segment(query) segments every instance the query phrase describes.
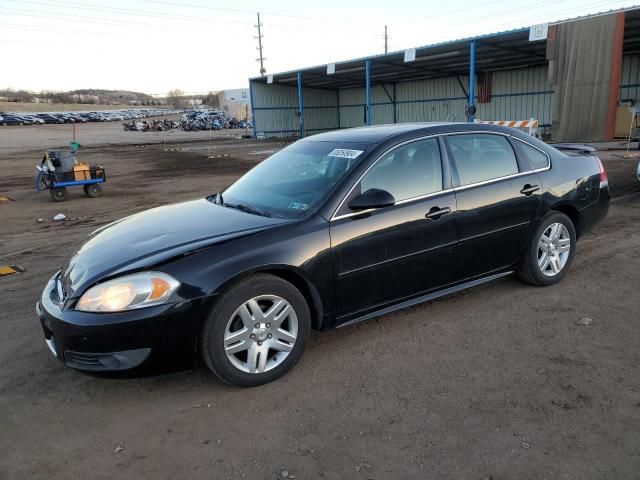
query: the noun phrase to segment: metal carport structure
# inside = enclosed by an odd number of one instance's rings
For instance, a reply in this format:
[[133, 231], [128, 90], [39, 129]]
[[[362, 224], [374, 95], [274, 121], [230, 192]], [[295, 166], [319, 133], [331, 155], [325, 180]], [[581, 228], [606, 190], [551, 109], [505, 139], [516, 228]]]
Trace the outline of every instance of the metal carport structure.
[[[534, 41], [530, 40], [530, 27], [434, 44], [411, 49], [274, 74], [250, 79], [250, 91], [255, 133], [270, 136], [306, 135], [327, 130], [374, 124], [432, 120], [473, 121], [474, 115], [467, 115], [466, 105], [476, 106], [475, 117], [490, 120], [521, 120], [535, 117], [544, 125], [552, 122], [554, 91], [549, 81], [546, 36]], [[640, 10], [627, 10], [624, 19], [625, 25], [623, 78], [619, 91], [634, 89], [640, 84], [639, 72], [633, 72], [633, 64], [639, 48], [640, 26]]]

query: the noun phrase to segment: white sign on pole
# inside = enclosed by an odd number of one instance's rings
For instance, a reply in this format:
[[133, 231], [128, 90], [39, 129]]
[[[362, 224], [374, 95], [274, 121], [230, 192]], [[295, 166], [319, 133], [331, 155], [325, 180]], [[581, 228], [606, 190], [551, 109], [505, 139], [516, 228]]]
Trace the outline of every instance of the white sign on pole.
[[331, 63], [327, 65], [327, 73], [328, 75], [335, 74], [335, 63]]
[[546, 40], [548, 31], [548, 23], [543, 23], [545, 24], [540, 24], [531, 26], [529, 34], [529, 41], [537, 41]]
[[268, 75], [267, 78], [267, 82], [268, 84], [272, 84], [273, 82], [273, 75]]
[[411, 49], [406, 49], [404, 52], [404, 62], [410, 62], [415, 61], [416, 55], [416, 49], [414, 48], [409, 48]]

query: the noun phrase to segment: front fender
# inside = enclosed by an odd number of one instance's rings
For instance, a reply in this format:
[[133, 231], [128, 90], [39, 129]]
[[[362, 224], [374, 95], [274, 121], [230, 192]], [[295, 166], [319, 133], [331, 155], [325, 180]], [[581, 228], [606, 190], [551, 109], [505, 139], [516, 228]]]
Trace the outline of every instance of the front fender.
[[333, 311], [334, 298], [333, 291], [333, 268], [331, 257], [329, 231], [323, 218], [321, 221], [312, 221], [280, 226], [248, 236], [229, 240], [159, 266], [157, 268], [175, 277], [187, 287], [193, 297], [209, 296], [221, 293], [231, 284], [246, 276], [260, 272], [274, 273], [288, 280], [305, 293], [321, 319]]

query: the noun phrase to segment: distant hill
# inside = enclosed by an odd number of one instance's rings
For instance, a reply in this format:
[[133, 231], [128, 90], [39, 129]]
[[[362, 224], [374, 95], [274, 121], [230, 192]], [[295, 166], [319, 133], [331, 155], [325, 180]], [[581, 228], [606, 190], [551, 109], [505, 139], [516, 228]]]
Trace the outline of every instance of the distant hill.
[[128, 91], [124, 90], [88, 89], [80, 89], [74, 90], [65, 93], [72, 95], [98, 96], [102, 98], [125, 99], [150, 101], [154, 99], [151, 96], [141, 92]]
[[126, 104], [153, 105], [157, 105], [161, 104], [160, 100], [156, 99], [149, 95], [141, 92], [121, 90], [89, 89], [80, 89], [64, 92], [43, 91], [39, 93], [29, 92], [22, 90], [0, 89], [0, 101], [11, 102], [18, 102], [51, 103], [107, 105]]

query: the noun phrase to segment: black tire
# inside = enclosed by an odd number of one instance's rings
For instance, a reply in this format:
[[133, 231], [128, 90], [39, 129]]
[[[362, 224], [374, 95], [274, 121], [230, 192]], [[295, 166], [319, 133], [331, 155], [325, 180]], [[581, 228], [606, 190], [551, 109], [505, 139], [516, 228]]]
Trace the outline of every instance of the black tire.
[[61, 202], [66, 201], [67, 197], [67, 192], [65, 187], [55, 187], [50, 190], [50, 195], [52, 200], [56, 202]]
[[[518, 276], [522, 280], [535, 286], [548, 286], [553, 285], [561, 281], [569, 269], [574, 259], [576, 247], [576, 234], [574, 225], [571, 219], [566, 215], [560, 212], [552, 211], [547, 214], [538, 224], [530, 240], [519, 269]], [[542, 236], [549, 227], [554, 223], [559, 223], [565, 226], [569, 234], [570, 240], [570, 249], [566, 262], [562, 267], [559, 272], [552, 276], [546, 275], [543, 273], [538, 263], [538, 246]]]
[[88, 185], [84, 185], [83, 188], [84, 192], [87, 197], [93, 198], [97, 198], [102, 196], [103, 192], [102, 188], [100, 184], [90, 184]]
[[[199, 344], [201, 357], [209, 369], [219, 378], [226, 383], [239, 386], [251, 387], [269, 383], [283, 376], [297, 363], [303, 354], [310, 334], [311, 324], [309, 308], [303, 295], [293, 285], [279, 277], [269, 274], [256, 274], [234, 284], [219, 297], [205, 321], [202, 330]], [[244, 372], [233, 365], [224, 351], [224, 335], [227, 324], [237, 308], [249, 300], [260, 295], [276, 295], [287, 301], [294, 309], [298, 322], [298, 334], [292, 349], [282, 363], [267, 371], [260, 373], [252, 373]]]

